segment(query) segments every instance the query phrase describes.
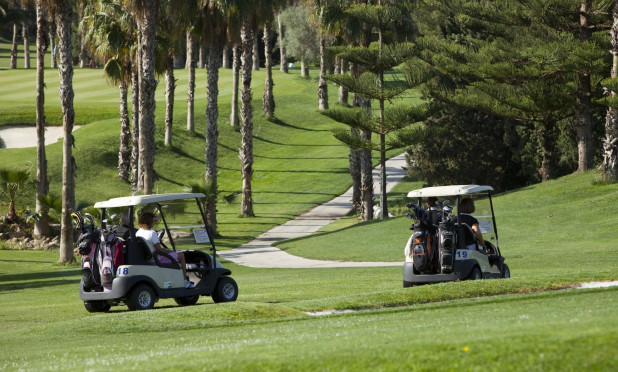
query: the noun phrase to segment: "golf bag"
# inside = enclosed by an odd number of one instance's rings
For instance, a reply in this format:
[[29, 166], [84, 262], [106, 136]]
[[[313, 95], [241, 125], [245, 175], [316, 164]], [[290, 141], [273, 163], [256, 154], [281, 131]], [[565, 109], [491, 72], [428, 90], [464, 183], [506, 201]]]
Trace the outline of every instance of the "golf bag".
[[[406, 206], [415, 210], [415, 216], [419, 221], [411, 227], [414, 231], [412, 238], [412, 244], [411, 251], [414, 268], [419, 272], [431, 272], [436, 270], [436, 259], [437, 243], [435, 238], [436, 230], [436, 225], [439, 220], [439, 214], [434, 210], [426, 211], [420, 207], [411, 203]], [[409, 215], [410, 219], [413, 216]]]
[[101, 280], [99, 266], [98, 255], [100, 244], [100, 233], [95, 230], [88, 230], [81, 234], [77, 242], [79, 251], [82, 256], [81, 262], [82, 272], [82, 279], [84, 290], [88, 291], [101, 286]]
[[113, 279], [114, 270], [113, 261], [112, 249], [113, 243], [108, 241], [108, 240], [102, 232], [101, 237], [101, 244], [100, 242], [97, 258], [99, 264], [99, 268], [101, 280], [101, 284], [105, 290], [110, 290]]
[[438, 229], [438, 238], [439, 262], [440, 272], [445, 274], [453, 272], [454, 258], [454, 254], [456, 247], [456, 239], [457, 235], [455, 230], [455, 226], [453, 222], [449, 220], [440, 222]]

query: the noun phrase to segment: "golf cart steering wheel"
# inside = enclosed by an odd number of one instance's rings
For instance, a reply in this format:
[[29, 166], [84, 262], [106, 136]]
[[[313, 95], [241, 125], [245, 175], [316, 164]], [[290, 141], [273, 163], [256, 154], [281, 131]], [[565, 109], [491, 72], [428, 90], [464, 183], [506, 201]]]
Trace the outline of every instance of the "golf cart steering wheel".
[[159, 229], [161, 230], [157, 230], [159, 241], [162, 247], [169, 250], [169, 249], [163, 241], [163, 238], [165, 234], [165, 230], [163, 229]]

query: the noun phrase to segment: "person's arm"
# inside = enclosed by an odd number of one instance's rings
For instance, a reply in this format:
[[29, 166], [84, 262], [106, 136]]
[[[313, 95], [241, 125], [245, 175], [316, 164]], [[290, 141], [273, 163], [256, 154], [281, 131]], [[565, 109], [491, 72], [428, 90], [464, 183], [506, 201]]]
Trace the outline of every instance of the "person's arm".
[[475, 224], [471, 226], [471, 228], [474, 232], [481, 245], [481, 247], [485, 247], [485, 243], [480, 230], [479, 224]]

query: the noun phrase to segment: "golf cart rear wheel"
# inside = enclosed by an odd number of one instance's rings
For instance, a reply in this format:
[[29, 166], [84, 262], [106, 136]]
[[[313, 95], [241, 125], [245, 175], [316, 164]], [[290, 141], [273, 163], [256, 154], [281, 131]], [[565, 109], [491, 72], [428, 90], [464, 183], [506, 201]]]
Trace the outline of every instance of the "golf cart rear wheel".
[[238, 287], [235, 281], [230, 277], [223, 276], [219, 280], [216, 286], [214, 291], [211, 296], [215, 303], [226, 302], [231, 302], [236, 300], [238, 295]]
[[145, 284], [141, 284], [134, 288], [130, 293], [126, 300], [126, 303], [130, 311], [141, 310], [146, 310], [154, 308], [155, 298], [154, 293], [151, 287]]
[[84, 301], [84, 305], [87, 311], [92, 313], [99, 312], [106, 312], [110, 310], [111, 306], [107, 301]]
[[501, 272], [502, 278], [510, 278], [510, 270], [507, 264], [503, 264], [502, 267]]
[[478, 280], [482, 279], [482, 274], [480, 270], [477, 266], [475, 266], [470, 273], [467, 279], [470, 280]]
[[188, 306], [193, 305], [197, 303], [199, 299], [199, 295], [193, 295], [195, 296], [190, 296], [180, 297], [174, 298], [174, 300], [178, 305], [183, 306]]

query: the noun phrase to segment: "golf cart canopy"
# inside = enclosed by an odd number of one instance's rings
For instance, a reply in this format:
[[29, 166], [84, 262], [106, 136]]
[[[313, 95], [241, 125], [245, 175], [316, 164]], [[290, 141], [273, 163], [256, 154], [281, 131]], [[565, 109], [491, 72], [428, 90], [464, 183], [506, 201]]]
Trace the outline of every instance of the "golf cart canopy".
[[479, 193], [484, 192], [489, 192], [494, 190], [491, 186], [481, 185], [451, 185], [449, 186], [428, 187], [411, 191], [407, 195], [407, 197], [416, 197], [420, 198], [425, 197], [443, 197], [461, 195], [470, 195]]
[[202, 198], [206, 196], [201, 193], [169, 193], [167, 194], [139, 195], [124, 197], [113, 198], [105, 201], [95, 203], [94, 208], [114, 208], [147, 204], [183, 199]]

